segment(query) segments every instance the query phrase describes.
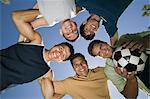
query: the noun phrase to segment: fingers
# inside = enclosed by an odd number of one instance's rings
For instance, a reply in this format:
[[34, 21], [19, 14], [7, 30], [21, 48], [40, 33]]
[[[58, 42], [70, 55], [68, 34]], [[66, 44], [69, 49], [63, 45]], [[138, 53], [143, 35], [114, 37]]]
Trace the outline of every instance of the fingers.
[[122, 74], [122, 72], [120, 68], [118, 67], [114, 67], [116, 73], [120, 75]]
[[135, 51], [133, 50], [138, 49], [141, 51], [145, 50], [144, 49], [144, 47], [142, 43], [136, 42], [135, 43], [131, 48], [131, 51]]
[[127, 79], [131, 79], [135, 78], [136, 72], [134, 71], [130, 73], [128, 73], [128, 72], [124, 67], [123, 69], [119, 67], [114, 67], [116, 73], [123, 77]]
[[41, 79], [49, 78], [47, 79], [52, 80], [53, 78], [53, 73], [51, 69], [47, 72], [47, 73], [37, 79], [39, 79], [39, 84], [41, 81]]
[[135, 78], [137, 77], [135, 77], [136, 73], [134, 70], [132, 73], [131, 71], [130, 75], [129, 73], [126, 78], [129, 80], [131, 80]]
[[145, 50], [145, 48], [142, 42], [138, 41], [132, 41], [128, 42], [122, 45], [122, 47], [129, 49], [131, 49], [131, 51], [133, 51], [137, 49], [139, 49], [140, 53], [141, 52]]
[[127, 78], [128, 73], [126, 69], [123, 69], [122, 76], [126, 78]]
[[121, 46], [125, 48], [130, 44], [130, 42], [126, 42], [128, 43], [125, 43]]

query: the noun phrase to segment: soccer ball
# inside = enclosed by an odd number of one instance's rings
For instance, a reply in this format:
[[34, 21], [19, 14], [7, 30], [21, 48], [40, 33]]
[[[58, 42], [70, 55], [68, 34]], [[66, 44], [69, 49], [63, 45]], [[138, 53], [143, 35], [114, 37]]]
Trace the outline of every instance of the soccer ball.
[[133, 51], [132, 51], [129, 49], [121, 47], [118, 47], [113, 53], [112, 57], [114, 65], [122, 68], [120, 69], [123, 70], [123, 68], [126, 68], [129, 74], [130, 73], [133, 71], [140, 72], [144, 70], [145, 64], [146, 61], [148, 56], [143, 52], [139, 52], [139, 50], [137, 49]]

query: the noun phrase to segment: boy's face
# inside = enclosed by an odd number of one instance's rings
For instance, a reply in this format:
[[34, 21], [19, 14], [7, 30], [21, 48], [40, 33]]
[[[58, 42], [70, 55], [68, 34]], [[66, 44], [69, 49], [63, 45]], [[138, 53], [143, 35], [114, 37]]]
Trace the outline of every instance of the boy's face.
[[48, 56], [51, 60], [59, 62], [64, 60], [68, 58], [69, 57], [71, 53], [70, 52], [70, 48], [68, 46], [64, 45], [57, 45], [53, 47], [49, 50]]
[[90, 19], [85, 23], [84, 32], [86, 35], [90, 35], [96, 33], [99, 27], [99, 22], [97, 20], [93, 19]]
[[111, 47], [106, 43], [98, 43], [100, 44], [95, 44], [93, 47], [92, 51], [93, 55], [98, 56], [105, 58], [111, 58], [112, 56], [113, 51]]
[[76, 57], [75, 59], [74, 57], [72, 64], [73, 62], [73, 67], [75, 72], [76, 72], [77, 75], [86, 77], [88, 73], [88, 66], [85, 60], [81, 57]]
[[76, 23], [71, 20], [65, 20], [67, 21], [62, 22], [60, 31], [65, 38], [69, 40], [75, 40], [78, 36], [79, 35], [77, 31], [77, 25], [75, 24]]

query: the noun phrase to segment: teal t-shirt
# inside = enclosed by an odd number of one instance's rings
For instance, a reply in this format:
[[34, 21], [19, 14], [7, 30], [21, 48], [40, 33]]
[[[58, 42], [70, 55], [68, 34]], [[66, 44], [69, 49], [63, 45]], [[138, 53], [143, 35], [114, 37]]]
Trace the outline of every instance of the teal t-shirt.
[[117, 27], [117, 22], [119, 18], [124, 11], [133, 0], [77, 0], [75, 1], [77, 6], [83, 7], [87, 9], [89, 12], [89, 13], [93, 14], [93, 13], [104, 18], [107, 21], [103, 21], [103, 23], [102, 23], [105, 27], [106, 30], [110, 37], [112, 37], [116, 32], [118, 28]]

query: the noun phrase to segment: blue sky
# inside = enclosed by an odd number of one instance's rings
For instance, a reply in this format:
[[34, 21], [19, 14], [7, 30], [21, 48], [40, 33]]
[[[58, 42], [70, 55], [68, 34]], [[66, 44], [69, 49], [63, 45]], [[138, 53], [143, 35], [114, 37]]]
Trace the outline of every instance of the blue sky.
[[[0, 23], [1, 21], [0, 28], [0, 49], [2, 49], [16, 43], [18, 39], [18, 33], [14, 24], [11, 17], [11, 12], [15, 10], [28, 9], [32, 7], [35, 4], [36, 0], [11, 0], [11, 4], [7, 5], [1, 4], [0, 2]], [[148, 4], [150, 2], [147, 0], [134, 0], [121, 16], [118, 21], [118, 30], [119, 36], [126, 33], [133, 33], [145, 31], [150, 24], [148, 17], [143, 17], [142, 14], [142, 8], [144, 4]], [[26, 84], [20, 85], [17, 86], [8, 90], [0, 95], [2, 99], [43, 99], [40, 90], [37, 80], [34, 81]], [[41, 34], [46, 48], [49, 48], [56, 44], [65, 41], [67, 41], [59, 35], [59, 30], [60, 24], [56, 24], [55, 26], [51, 27], [40, 28], [36, 30]], [[105, 59], [101, 59], [92, 57], [88, 54], [87, 49], [87, 47], [90, 41], [87, 41], [80, 37], [80, 39], [74, 43], [70, 43], [75, 47], [75, 52], [79, 52], [85, 55], [89, 65], [89, 68], [93, 68], [98, 66], [102, 66], [103, 68], [105, 61]], [[69, 76], [73, 76], [75, 74], [73, 70], [69, 61], [61, 63], [59, 63], [51, 62], [51, 66], [54, 71], [55, 78], [53, 79], [59, 80], [63, 79]], [[109, 38], [103, 26], [101, 26], [98, 31], [95, 38], [93, 39], [100, 39], [109, 42]], [[124, 98], [117, 91], [115, 87], [110, 82], [109, 84], [109, 88], [112, 99], [117, 99], [116, 97], [118, 97], [118, 99], [120, 99]], [[79, 14], [77, 17], [73, 18], [74, 21], [76, 21], [79, 27], [83, 20], [89, 16], [89, 14], [86, 10], [85, 12]], [[139, 99], [146, 99], [147, 97], [144, 93], [140, 92], [138, 98]], [[68, 95], [62, 99], [71, 99]]]

